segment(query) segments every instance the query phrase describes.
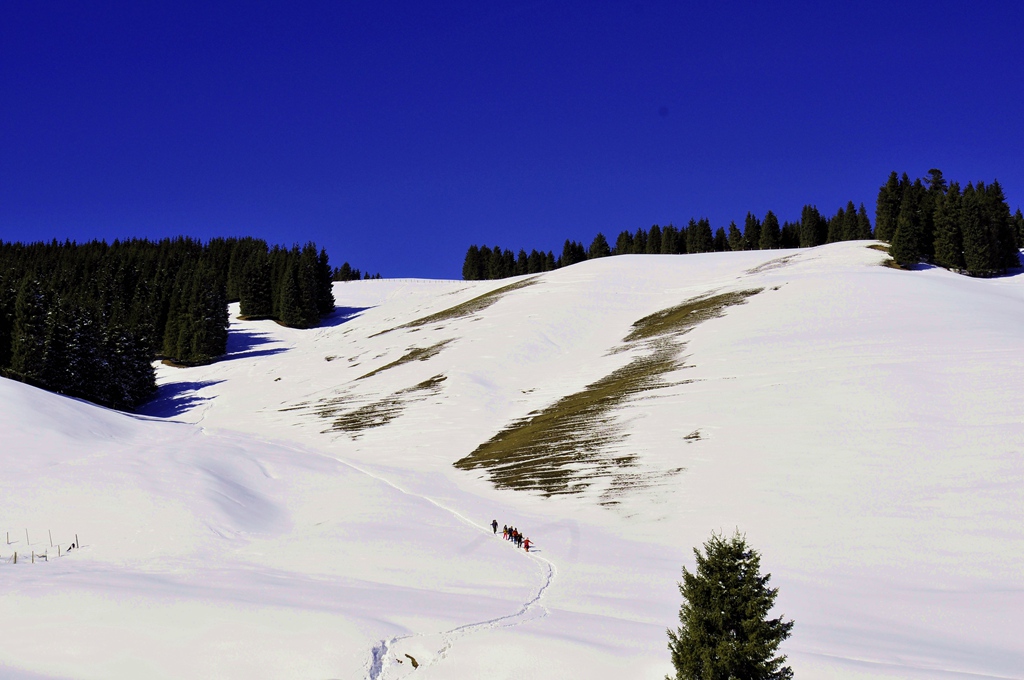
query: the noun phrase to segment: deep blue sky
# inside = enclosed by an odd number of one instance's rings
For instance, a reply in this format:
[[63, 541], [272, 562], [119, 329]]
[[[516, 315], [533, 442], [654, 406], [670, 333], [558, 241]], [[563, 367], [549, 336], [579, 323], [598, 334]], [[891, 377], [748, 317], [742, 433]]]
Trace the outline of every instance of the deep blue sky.
[[797, 218], [804, 202], [830, 213], [851, 198], [873, 210], [877, 189], [892, 169], [920, 176], [937, 166], [952, 180], [1000, 179], [1013, 207], [1024, 206], [1024, 11], [1018, 3], [889, 2], [880, 3], [766, 2], [596, 2], [62, 3], [4, 3], [0, 22], [0, 240], [253, 235], [278, 243], [313, 240], [327, 248], [332, 260], [391, 276], [457, 277], [469, 243], [559, 250], [565, 237], [588, 242], [599, 229], [612, 239], [619, 231], [707, 216], [716, 227], [772, 208], [782, 219]]

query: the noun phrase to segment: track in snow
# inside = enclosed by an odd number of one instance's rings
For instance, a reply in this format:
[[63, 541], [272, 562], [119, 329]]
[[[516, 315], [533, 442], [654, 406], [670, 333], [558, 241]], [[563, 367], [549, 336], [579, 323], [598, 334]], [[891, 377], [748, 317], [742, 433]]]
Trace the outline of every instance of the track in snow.
[[[553, 563], [546, 559], [527, 553], [523, 553], [546, 567], [545, 579], [532, 598], [523, 604], [521, 608], [512, 614], [492, 619], [465, 624], [440, 633], [428, 634], [428, 633], [398, 636], [380, 642], [371, 649], [371, 657], [368, 664], [368, 680], [393, 680], [406, 675], [414, 669], [404, 664], [396, 664], [389, 653], [397, 644], [404, 641], [418, 639], [426, 642], [425, 638], [437, 637], [440, 644], [433, 657], [419, 661], [419, 666], [430, 666], [445, 659], [455, 642], [466, 635], [485, 630], [513, 627], [547, 615], [547, 611], [540, 602], [545, 592], [555, 579], [556, 571]], [[537, 615], [532, 615], [535, 609]]]

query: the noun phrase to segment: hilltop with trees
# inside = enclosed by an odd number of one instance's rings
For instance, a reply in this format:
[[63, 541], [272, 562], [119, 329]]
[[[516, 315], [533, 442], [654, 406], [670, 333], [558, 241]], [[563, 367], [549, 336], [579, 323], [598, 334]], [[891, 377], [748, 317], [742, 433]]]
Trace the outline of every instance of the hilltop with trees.
[[957, 182], [947, 183], [940, 170], [931, 169], [927, 178], [910, 181], [906, 172], [900, 177], [893, 171], [877, 196], [874, 230], [863, 202], [858, 206], [851, 201], [827, 218], [813, 205], [804, 205], [799, 220], [781, 222], [771, 210], [762, 219], [748, 212], [741, 227], [735, 222], [713, 230], [708, 218], [692, 219], [684, 226], [668, 225], [620, 232], [612, 244], [599, 232], [589, 245], [567, 239], [558, 257], [553, 251], [521, 250], [517, 253], [500, 247], [470, 245], [465, 257], [462, 274], [465, 280], [495, 279], [549, 271], [594, 258], [628, 254], [674, 254], [812, 247], [833, 242], [876, 238], [891, 243], [891, 255], [901, 267], [924, 261], [972, 276], [991, 276], [1018, 266], [1018, 250], [1024, 246], [1024, 216], [1019, 209], [1012, 215], [999, 181], [968, 183], [963, 190]]
[[0, 243], [0, 371], [5, 376], [29, 382], [40, 387], [122, 409], [135, 408], [156, 391], [152, 360], [159, 357], [177, 365], [196, 365], [211, 362], [226, 352], [229, 301], [239, 301], [243, 317], [275, 319], [286, 327], [311, 328], [334, 307], [327, 253], [311, 243], [287, 249], [252, 238], [214, 239], [205, 243], [185, 237], [154, 242], [140, 239], [106, 242]]
[[876, 212], [877, 239], [891, 243], [890, 254], [898, 265], [906, 267], [923, 261], [973, 276], [991, 276], [1019, 266], [1019, 250], [1024, 244], [1024, 216], [1019, 209], [1012, 215], [999, 181], [968, 183], [962, 190], [959, 183], [946, 181], [941, 170], [932, 168], [926, 178], [911, 181], [906, 173], [899, 177], [893, 172], [879, 190]]
[[780, 223], [774, 212], [768, 211], [762, 220], [748, 211], [741, 230], [735, 222], [713, 230], [708, 218], [692, 219], [683, 227], [654, 225], [649, 229], [639, 228], [635, 232], [621, 231], [612, 245], [603, 233], [598, 233], [587, 248], [583, 243], [570, 240], [564, 242], [561, 254], [557, 258], [553, 251], [521, 250], [517, 253], [497, 247], [471, 245], [466, 254], [462, 272], [464, 280], [486, 280], [553, 270], [587, 260], [608, 256], [632, 254], [676, 254], [805, 247], [846, 240], [869, 239], [874, 235], [864, 204], [857, 207], [851, 200], [831, 217], [823, 217], [814, 205], [804, 206], [800, 220]]

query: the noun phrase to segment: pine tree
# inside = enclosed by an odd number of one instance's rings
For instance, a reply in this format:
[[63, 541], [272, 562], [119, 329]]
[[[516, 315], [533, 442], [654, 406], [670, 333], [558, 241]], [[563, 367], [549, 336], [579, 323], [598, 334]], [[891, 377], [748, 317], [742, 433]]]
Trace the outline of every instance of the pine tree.
[[[328, 255], [325, 249], [321, 249], [317, 258], [316, 271], [316, 305], [319, 316], [323, 316], [332, 313], [335, 307], [335, 300], [333, 294], [333, 287]], [[313, 249], [315, 250], [315, 245], [310, 244]], [[380, 278], [378, 273], [377, 278]]]
[[655, 224], [651, 228], [648, 233], [646, 248], [645, 250], [646, 254], [660, 254], [662, 249], [662, 231], [659, 225]]
[[842, 240], [850, 241], [859, 239], [860, 227], [855, 205], [853, 201], [849, 201], [846, 207], [843, 221]]
[[884, 185], [880, 186], [876, 207], [875, 237], [879, 240], [889, 242], [895, 233], [897, 220], [899, 215], [902, 195], [902, 188], [897, 173], [893, 171]]
[[935, 227], [934, 260], [936, 265], [950, 269], [961, 269], [965, 267], [963, 252], [963, 242], [961, 230], [960, 199], [960, 193], [958, 184], [954, 182], [949, 185], [945, 194], [937, 199], [934, 219]]
[[761, 226], [761, 230], [760, 249], [765, 250], [778, 248], [780, 244], [780, 228], [778, 220], [772, 211], [769, 210], [764, 219]]
[[845, 211], [841, 206], [835, 215], [828, 220], [826, 243], [834, 243], [842, 240], [842, 235], [845, 218]]
[[728, 239], [730, 250], [737, 251], [744, 249], [744, 241], [742, 232], [738, 228], [734, 220], [729, 224], [728, 235]]
[[[253, 251], [244, 266], [237, 289], [239, 293], [240, 309], [241, 315], [249, 319], [270, 318], [273, 314], [273, 305], [271, 271], [269, 260], [265, 252]], [[338, 274], [342, 277], [351, 277], [351, 268], [347, 262], [342, 266], [349, 269]], [[343, 278], [339, 280], [350, 280]]]
[[33, 276], [29, 276], [22, 282], [15, 304], [15, 313], [13, 327], [11, 369], [27, 378], [37, 378], [41, 377], [43, 367], [42, 360], [45, 348], [46, 334], [47, 303], [40, 284]]
[[961, 200], [960, 218], [965, 268], [968, 273], [976, 275], [990, 273], [996, 269], [992, 262], [990, 242], [982, 204], [983, 185], [979, 183], [981, 190], [977, 189], [969, 182], [963, 192]]
[[800, 223], [785, 221], [781, 227], [780, 236], [780, 248], [796, 248], [800, 247]]
[[0, 263], [0, 369], [9, 368], [11, 361], [12, 345], [14, 325], [15, 307], [17, 292], [13, 285], [13, 281], [4, 276], [4, 272]]
[[546, 270], [546, 261], [544, 255], [533, 248], [529, 254], [528, 263], [528, 273], [531, 274], [540, 273]]
[[744, 237], [747, 250], [755, 250], [760, 249], [761, 237], [761, 222], [752, 213], [748, 212], [745, 218], [744, 231]]
[[604, 235], [599, 232], [594, 238], [588, 250], [588, 258], [597, 258], [609, 256], [611, 252], [608, 242]]
[[723, 252], [729, 250], [728, 240], [725, 229], [724, 227], [719, 227], [715, 232], [713, 242], [713, 248], [715, 252]]
[[820, 235], [822, 218], [816, 207], [812, 205], [805, 205], [801, 211], [800, 232], [800, 247], [813, 247], [821, 244]]
[[687, 251], [691, 253], [705, 253], [714, 251], [714, 237], [708, 219], [703, 218], [695, 222], [692, 219], [688, 231], [688, 238]]
[[642, 254], [646, 253], [648, 234], [643, 228], [638, 228], [633, 236], [632, 243], [633, 246], [632, 251], [633, 254]]
[[780, 644], [790, 636], [794, 622], [768, 617], [777, 597], [778, 589], [769, 587], [770, 574], [760, 575], [760, 554], [748, 546], [744, 537], [738, 533], [728, 539], [714, 533], [704, 545], [704, 553], [694, 549], [697, 566], [694, 574], [683, 567], [683, 580], [679, 587], [683, 600], [679, 615], [681, 626], [676, 631], [668, 630], [669, 644], [676, 680], [790, 680], [793, 676], [792, 669], [785, 665], [786, 656], [776, 655]]
[[1015, 239], [1013, 220], [1001, 186], [997, 179], [987, 186], [984, 192], [984, 209], [989, 227], [993, 253], [993, 264], [996, 269], [1003, 270], [1020, 266], [1019, 255]]
[[527, 274], [529, 271], [529, 257], [525, 250], [521, 248], [517, 255], [515, 273], [517, 276]]
[[872, 227], [864, 205], [862, 202], [859, 207], [857, 215], [858, 227], [858, 239], [863, 240], [869, 240], [873, 238]]
[[614, 252], [615, 255], [627, 255], [633, 253], [633, 235], [628, 231], [622, 231], [618, 235]]
[[476, 245], [471, 245], [468, 250], [464, 260], [462, 274], [464, 280], [480, 280], [481, 261], [480, 250]]
[[904, 194], [898, 219], [896, 231], [892, 238], [890, 254], [899, 265], [906, 267], [919, 263], [925, 252], [923, 242], [925, 237], [921, 212], [921, 205], [924, 193], [923, 185], [918, 179]]
[[678, 235], [678, 231], [671, 223], [662, 229], [660, 254], [676, 254], [678, 246], [677, 243]]

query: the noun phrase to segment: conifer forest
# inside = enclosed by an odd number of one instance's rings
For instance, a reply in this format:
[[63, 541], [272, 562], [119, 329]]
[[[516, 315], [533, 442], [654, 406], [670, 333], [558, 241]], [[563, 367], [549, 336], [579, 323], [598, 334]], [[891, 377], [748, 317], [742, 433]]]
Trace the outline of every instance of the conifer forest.
[[287, 249], [252, 238], [218, 238], [205, 243], [185, 237], [160, 241], [136, 240], [101, 242], [0, 243], [0, 373], [54, 391], [122, 409], [132, 409], [150, 398], [156, 389], [152, 360], [161, 359], [180, 365], [207, 364], [226, 352], [229, 301], [239, 301], [243, 317], [274, 319], [287, 327], [310, 328], [335, 307], [331, 286], [333, 274], [326, 254], [312, 243]]
[[927, 178], [910, 181], [907, 174], [892, 172], [878, 193], [874, 229], [863, 203], [858, 206], [851, 201], [830, 216], [822, 215], [815, 205], [804, 205], [799, 218], [781, 223], [770, 209], [762, 219], [748, 212], [741, 228], [734, 222], [713, 230], [708, 218], [692, 219], [684, 226], [665, 225], [620, 232], [612, 245], [602, 233], [598, 233], [589, 245], [566, 239], [560, 255], [535, 250], [514, 252], [500, 247], [470, 245], [465, 257], [462, 274], [464, 280], [484, 280], [544, 272], [598, 257], [629, 254], [675, 254], [810, 247], [833, 242], [876, 238], [891, 244], [890, 253], [897, 264], [904, 267], [924, 262], [974, 276], [990, 276], [1018, 266], [1017, 251], [1024, 246], [1024, 216], [1018, 208], [1012, 216], [999, 181], [970, 183], [962, 191], [958, 182], [947, 183], [940, 170], [931, 169]]

